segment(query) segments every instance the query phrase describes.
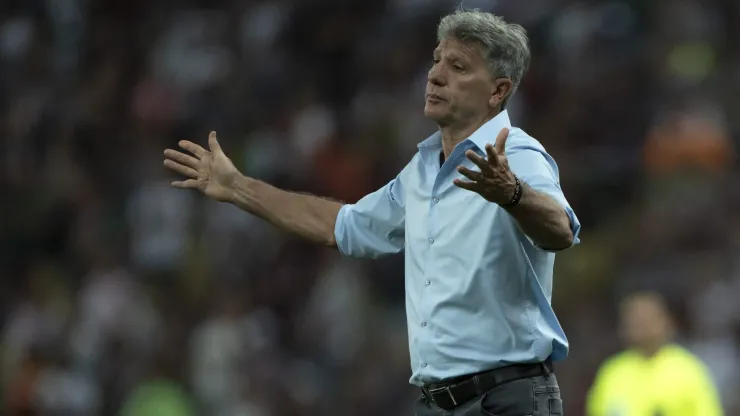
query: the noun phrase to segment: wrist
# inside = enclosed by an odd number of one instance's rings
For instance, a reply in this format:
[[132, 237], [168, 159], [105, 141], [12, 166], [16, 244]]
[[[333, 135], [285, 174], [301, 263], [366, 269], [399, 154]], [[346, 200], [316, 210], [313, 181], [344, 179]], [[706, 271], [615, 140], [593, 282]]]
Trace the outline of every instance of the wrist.
[[242, 193], [248, 192], [253, 186], [254, 180], [239, 173], [236, 173], [233, 178], [226, 187], [228, 202], [234, 204], [238, 202]]
[[513, 180], [512, 189], [510, 193], [510, 197], [501, 205], [505, 208], [512, 208], [518, 205], [521, 199], [524, 189], [523, 183], [519, 179], [517, 176], [512, 174]]

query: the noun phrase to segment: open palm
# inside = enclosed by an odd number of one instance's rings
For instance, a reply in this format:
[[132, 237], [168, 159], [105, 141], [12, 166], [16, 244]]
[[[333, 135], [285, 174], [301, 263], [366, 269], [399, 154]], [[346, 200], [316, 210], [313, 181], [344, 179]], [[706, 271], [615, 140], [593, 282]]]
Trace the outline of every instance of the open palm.
[[234, 182], [240, 174], [231, 161], [223, 152], [216, 138], [216, 132], [210, 132], [208, 141], [210, 150], [205, 149], [199, 145], [185, 140], [179, 142], [179, 146], [191, 154], [167, 148], [164, 152], [164, 166], [177, 172], [189, 178], [185, 180], [172, 182], [173, 187], [188, 189], [197, 189], [209, 197], [219, 201], [228, 201], [232, 191]]

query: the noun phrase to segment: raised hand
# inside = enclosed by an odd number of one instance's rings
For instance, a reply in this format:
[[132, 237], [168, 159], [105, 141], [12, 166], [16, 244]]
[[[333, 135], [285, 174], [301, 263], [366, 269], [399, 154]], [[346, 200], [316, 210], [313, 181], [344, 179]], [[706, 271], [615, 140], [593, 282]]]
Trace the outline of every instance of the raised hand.
[[499, 132], [494, 146], [488, 143], [486, 146], [487, 160], [471, 150], [466, 151], [466, 155], [480, 170], [474, 171], [463, 166], [458, 166], [458, 171], [472, 181], [455, 180], [454, 184], [459, 187], [477, 193], [487, 200], [500, 205], [508, 205], [512, 200], [517, 190], [517, 181], [515, 175], [510, 171], [505, 152], [505, 144], [508, 136], [509, 130], [505, 128]]
[[171, 182], [173, 187], [188, 189], [197, 189], [209, 197], [219, 201], [229, 201], [232, 195], [233, 185], [240, 174], [231, 161], [223, 152], [217, 140], [216, 131], [210, 133], [208, 141], [210, 152], [199, 145], [185, 140], [179, 142], [179, 146], [190, 154], [167, 148], [164, 152], [164, 166], [186, 176], [187, 180]]

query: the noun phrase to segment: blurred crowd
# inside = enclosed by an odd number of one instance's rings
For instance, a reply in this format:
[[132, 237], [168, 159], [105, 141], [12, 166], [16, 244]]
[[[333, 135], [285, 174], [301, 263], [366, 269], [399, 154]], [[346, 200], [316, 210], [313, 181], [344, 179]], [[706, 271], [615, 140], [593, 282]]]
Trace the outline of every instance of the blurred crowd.
[[[342, 259], [336, 252], [308, 245], [231, 206], [168, 187], [173, 177], [162, 167], [162, 151], [184, 138], [204, 144], [209, 130], [217, 130], [223, 148], [244, 173], [285, 188], [353, 202], [391, 180], [435, 127], [423, 118], [423, 94], [439, 18], [460, 4], [449, 0], [3, 0], [0, 5], [0, 208], [0, 386], [4, 415], [241, 416], [326, 415], [409, 415], [419, 392], [411, 386], [404, 312], [402, 255], [375, 261]], [[491, 11], [528, 28], [533, 54], [532, 66], [509, 109], [514, 122], [542, 142], [559, 163], [563, 190], [583, 223], [582, 244], [557, 256], [553, 304], [572, 345], [569, 359], [556, 367], [568, 414], [583, 414], [584, 396], [602, 359], [622, 348], [614, 308], [621, 295], [638, 288], [664, 293], [678, 318], [681, 342], [705, 360], [720, 387], [728, 415], [740, 415], [740, 176], [736, 156], [740, 127], [740, 6], [736, 0], [466, 0], [463, 6]]]

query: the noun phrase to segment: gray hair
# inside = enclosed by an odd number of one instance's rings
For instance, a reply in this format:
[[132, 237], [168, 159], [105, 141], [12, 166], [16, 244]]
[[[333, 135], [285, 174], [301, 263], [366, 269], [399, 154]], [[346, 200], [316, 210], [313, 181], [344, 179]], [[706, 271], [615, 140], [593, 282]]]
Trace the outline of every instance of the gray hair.
[[475, 42], [480, 46], [484, 59], [488, 64], [492, 76], [496, 78], [509, 78], [513, 84], [512, 90], [502, 103], [502, 110], [506, 105], [509, 99], [517, 89], [530, 63], [530, 53], [526, 31], [522, 26], [506, 22], [499, 16], [477, 10], [465, 10], [461, 8], [451, 14], [444, 17], [438, 25], [437, 34], [438, 41], [452, 38], [464, 42]]

